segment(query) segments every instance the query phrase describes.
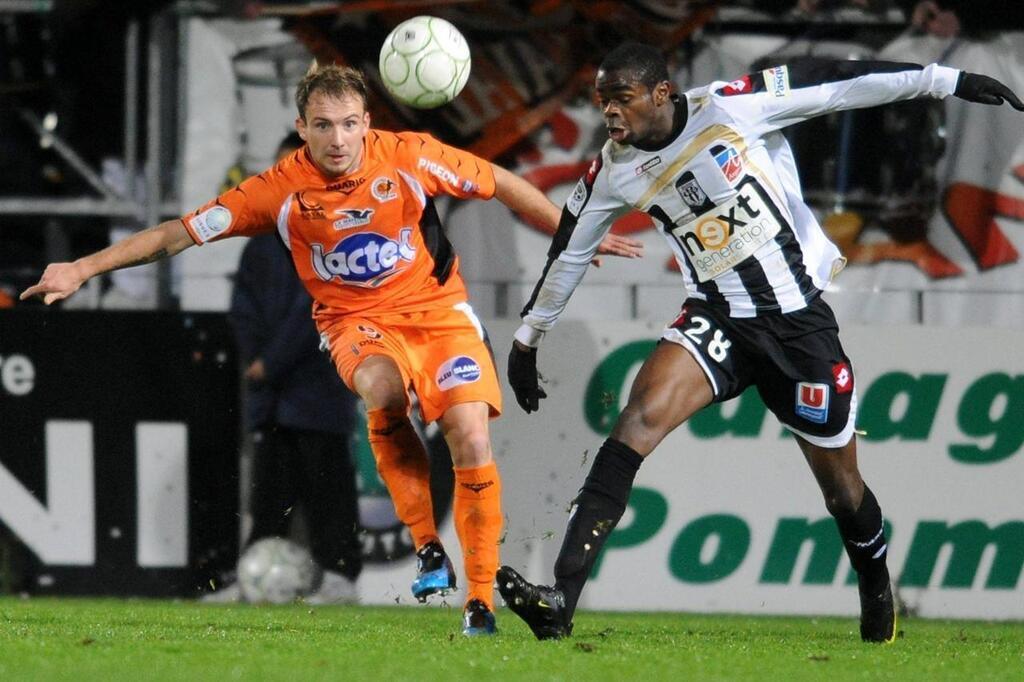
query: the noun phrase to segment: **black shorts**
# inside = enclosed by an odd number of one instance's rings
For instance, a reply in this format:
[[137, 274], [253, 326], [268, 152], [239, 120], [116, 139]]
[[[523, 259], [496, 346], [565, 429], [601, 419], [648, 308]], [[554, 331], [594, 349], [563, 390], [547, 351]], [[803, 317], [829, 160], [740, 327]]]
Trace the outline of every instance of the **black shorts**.
[[842, 447], [852, 438], [856, 411], [853, 368], [840, 343], [837, 323], [830, 307], [819, 297], [807, 307], [793, 313], [768, 315], [754, 318], [732, 318], [697, 299], [687, 299], [678, 318], [666, 328], [662, 338], [683, 346], [693, 355], [705, 373], [714, 394], [714, 402], [723, 402], [739, 395], [751, 385], [755, 385], [764, 402], [784, 425], [813, 444], [825, 447]]

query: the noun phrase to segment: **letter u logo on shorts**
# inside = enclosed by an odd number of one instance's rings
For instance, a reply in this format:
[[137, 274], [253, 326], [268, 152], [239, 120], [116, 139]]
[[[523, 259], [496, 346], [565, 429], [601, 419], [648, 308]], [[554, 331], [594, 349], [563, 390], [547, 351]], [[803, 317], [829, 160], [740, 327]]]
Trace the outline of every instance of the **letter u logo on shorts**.
[[811, 422], [822, 424], [826, 422], [828, 418], [829, 389], [827, 385], [818, 383], [800, 382], [797, 386], [795, 413], [799, 416]]

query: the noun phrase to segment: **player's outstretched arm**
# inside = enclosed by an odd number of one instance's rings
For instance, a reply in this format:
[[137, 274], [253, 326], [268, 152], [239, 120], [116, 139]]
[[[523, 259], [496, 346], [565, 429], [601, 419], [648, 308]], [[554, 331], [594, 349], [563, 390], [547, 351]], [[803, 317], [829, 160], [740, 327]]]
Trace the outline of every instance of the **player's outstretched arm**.
[[179, 253], [194, 243], [181, 221], [177, 220], [168, 221], [135, 234], [102, 250], [69, 263], [55, 263], [48, 265], [38, 283], [21, 292], [20, 300], [25, 300], [33, 296], [39, 296], [48, 305], [71, 296], [91, 277], [113, 270], [149, 263]]
[[496, 164], [492, 164], [495, 181], [495, 197], [530, 223], [540, 226], [546, 232], [554, 233], [557, 228], [561, 212], [540, 190], [526, 180]]
[[[493, 164], [496, 190], [495, 197], [528, 222], [549, 235], [554, 235], [562, 213], [542, 192], [529, 182], [498, 165]], [[638, 258], [643, 256], [643, 243], [633, 238], [607, 233], [597, 248], [597, 254], [631, 258]], [[594, 264], [599, 266], [599, 261], [595, 259]]]
[[953, 95], [967, 101], [998, 106], [1006, 102], [1019, 111], [1024, 111], [1024, 105], [1011, 89], [1001, 82], [989, 76], [964, 71], [960, 73]]

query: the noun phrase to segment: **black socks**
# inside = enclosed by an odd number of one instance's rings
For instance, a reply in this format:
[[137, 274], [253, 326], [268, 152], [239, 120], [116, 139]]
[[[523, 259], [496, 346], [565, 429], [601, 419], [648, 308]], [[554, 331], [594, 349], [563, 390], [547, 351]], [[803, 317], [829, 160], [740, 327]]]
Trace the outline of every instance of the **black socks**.
[[882, 592], [890, 579], [886, 565], [887, 549], [887, 542], [884, 532], [881, 510], [875, 497], [870, 489], [865, 485], [862, 501], [857, 511], [851, 514], [835, 517], [843, 543], [852, 565], [859, 575], [859, 583], [862, 591], [873, 596]]
[[563, 592], [570, 620], [589, 574], [606, 539], [621, 518], [629, 498], [634, 478], [644, 458], [630, 447], [609, 437], [600, 449], [582, 488], [575, 501], [564, 540], [554, 567], [555, 587]]

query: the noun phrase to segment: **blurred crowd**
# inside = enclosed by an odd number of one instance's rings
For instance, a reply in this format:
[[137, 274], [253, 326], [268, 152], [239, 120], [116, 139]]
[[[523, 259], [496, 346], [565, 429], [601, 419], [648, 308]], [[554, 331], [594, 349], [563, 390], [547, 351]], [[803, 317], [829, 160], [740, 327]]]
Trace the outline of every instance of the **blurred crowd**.
[[[0, 174], [0, 197], [29, 197], [43, 202], [49, 197], [97, 197], [96, 193], [56, 149], [55, 140], [63, 141], [114, 188], [123, 192], [132, 185], [120, 168], [120, 183], [108, 179], [123, 153], [125, 54], [121, 37], [129, 14], [113, 12], [121, 3], [85, 2], [57, 2], [52, 14], [6, 14], [0, 7], [0, 55], [0, 140], [0, 150], [8, 161]], [[640, 31], [642, 27], [622, 26], [623, 11], [662, 25], [667, 20], [684, 29], [660, 35], [691, 42], [700, 32], [700, 24], [684, 28], [704, 11], [721, 10], [715, 31], [729, 31], [721, 16], [738, 9], [763, 17], [784, 17], [788, 26], [857, 23], [871, 17], [884, 17], [886, 36], [918, 34], [948, 41], [985, 41], [998, 32], [1024, 29], [1024, 15], [1019, 2], [1000, 0], [738, 0], [719, 2], [670, 0], [632, 0], [610, 8], [608, 22], [619, 21], [621, 31]], [[99, 216], [21, 214], [0, 210], [0, 308], [17, 305], [17, 291], [34, 279], [43, 263], [76, 257], [140, 228], [133, 218], [110, 219]], [[81, 307], [144, 308], [169, 304], [154, 294], [156, 278], [152, 268], [146, 273], [108, 275], [95, 289], [68, 302]], [[509, 2], [476, 7], [475, 13], [513, 11], [527, 17], [572, 7], [589, 21], [609, 3]], [[267, 3], [234, 1], [223, 3], [223, 10], [236, 16], [257, 14]], [[50, 138], [24, 123], [26, 110], [41, 118], [50, 112], [54, 128]], [[128, 4], [134, 13], [143, 13], [168, 4], [154, 1]], [[95, 46], [95, 36], [100, 32], [113, 38]], [[762, 20], [760, 30], [771, 32], [777, 24]], [[132, 200], [145, 202], [144, 191], [135, 191]], [[937, 51], [938, 59], [952, 51], [948, 48]], [[91, 60], [77, 58], [88, 51]], [[602, 35], [608, 26], [594, 28]]]

